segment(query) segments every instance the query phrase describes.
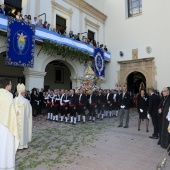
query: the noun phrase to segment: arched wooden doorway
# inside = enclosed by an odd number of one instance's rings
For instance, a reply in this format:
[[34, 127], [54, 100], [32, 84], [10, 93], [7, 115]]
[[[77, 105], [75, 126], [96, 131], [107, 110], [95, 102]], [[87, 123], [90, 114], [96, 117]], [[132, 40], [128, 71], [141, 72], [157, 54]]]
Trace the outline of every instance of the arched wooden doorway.
[[145, 79], [143, 78], [145, 81], [145, 86], [148, 88], [152, 87], [157, 88], [157, 83], [155, 79], [156, 73], [156, 69], [154, 59], [152, 56], [151, 58], [147, 58], [137, 59], [132, 60], [118, 61], [118, 62], [120, 65], [120, 71], [118, 73], [118, 84], [122, 86], [127, 86], [127, 82], [128, 76], [132, 73], [138, 72], [139, 73], [144, 74], [142, 75], [146, 78]]
[[131, 73], [130, 73], [127, 78], [127, 89], [130, 93], [131, 92], [135, 94], [138, 93], [141, 85], [143, 84], [143, 85], [146, 89], [146, 79], [144, 75], [140, 72], [135, 71]]

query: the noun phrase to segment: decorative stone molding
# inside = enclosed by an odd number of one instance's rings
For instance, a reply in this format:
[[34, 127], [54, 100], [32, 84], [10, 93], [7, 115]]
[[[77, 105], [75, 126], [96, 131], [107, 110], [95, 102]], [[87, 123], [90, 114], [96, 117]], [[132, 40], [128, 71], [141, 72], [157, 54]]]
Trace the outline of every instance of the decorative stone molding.
[[107, 18], [107, 16], [103, 13], [101, 12], [97, 9], [83, 0], [62, 0], [69, 4], [77, 8], [83, 12], [94, 18], [95, 18], [101, 22], [101, 23], [105, 23], [105, 21]]
[[118, 74], [118, 80], [121, 86], [126, 85], [127, 85], [127, 78], [130, 73], [135, 72], [140, 72], [145, 76], [146, 80], [146, 86], [147, 88], [152, 87], [157, 88], [157, 84], [155, 79], [156, 71], [154, 59], [154, 57], [150, 57], [150, 58], [137, 59], [122, 61], [118, 61], [118, 62], [120, 65], [120, 70]]
[[138, 59], [138, 49], [132, 49], [132, 57], [133, 61], [134, 59]]
[[58, 3], [52, 0], [51, 2], [52, 6], [52, 10], [56, 9], [61, 12], [64, 13], [69, 16], [72, 17], [73, 11], [70, 9], [68, 9], [62, 6]]
[[99, 30], [99, 26], [100, 27], [97, 22], [97, 24], [95, 24], [95, 23], [91, 21], [86, 18], [84, 18], [85, 22], [85, 25], [90, 25], [88, 26], [95, 28], [93, 29]]
[[[72, 21], [72, 16], [73, 12], [72, 9], [68, 9], [58, 3], [53, 0], [51, 0], [52, 9], [51, 10], [51, 27], [55, 28], [56, 26], [56, 14], [61, 16], [61, 17], [65, 18], [67, 22], [67, 26], [69, 26], [68, 30], [71, 30], [72, 28], [72, 24], [70, 23], [72, 23], [71, 19]], [[61, 14], [58, 14], [59, 11]]]

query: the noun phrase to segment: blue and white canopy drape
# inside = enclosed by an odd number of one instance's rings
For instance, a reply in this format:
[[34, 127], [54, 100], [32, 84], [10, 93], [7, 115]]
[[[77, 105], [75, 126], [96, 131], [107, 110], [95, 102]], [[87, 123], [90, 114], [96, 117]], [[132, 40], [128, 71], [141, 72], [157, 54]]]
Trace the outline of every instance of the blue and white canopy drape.
[[[93, 56], [94, 52], [94, 50], [93, 46], [85, 44], [82, 42], [71, 39], [58, 34], [59, 33], [53, 32], [44, 28], [36, 27], [35, 32], [35, 37], [38, 39], [49, 40], [53, 42], [55, 42], [59, 44], [64, 44], [68, 46], [72, 47], [76, 49], [81, 50], [85, 52], [89, 53], [89, 55]], [[0, 29], [7, 30], [8, 22], [8, 18], [2, 14], [0, 14]], [[104, 52], [104, 60], [109, 61], [111, 60], [111, 54], [108, 52]]]

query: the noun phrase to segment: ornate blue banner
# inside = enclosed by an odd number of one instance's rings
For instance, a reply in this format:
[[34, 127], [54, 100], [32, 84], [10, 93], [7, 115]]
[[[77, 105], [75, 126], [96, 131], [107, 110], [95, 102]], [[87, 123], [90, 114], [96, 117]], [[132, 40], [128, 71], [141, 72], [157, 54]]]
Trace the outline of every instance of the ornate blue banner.
[[7, 41], [7, 50], [6, 65], [18, 66], [23, 67], [28, 67], [33, 68], [34, 66], [34, 56], [35, 38], [35, 26], [27, 23], [23, 21], [21, 21], [11, 17], [9, 17], [8, 22]]
[[104, 52], [99, 48], [98, 48], [94, 50], [94, 57], [95, 63], [94, 61], [95, 65], [95, 72], [96, 76], [103, 76], [104, 78], [105, 74], [105, 67], [104, 56]]

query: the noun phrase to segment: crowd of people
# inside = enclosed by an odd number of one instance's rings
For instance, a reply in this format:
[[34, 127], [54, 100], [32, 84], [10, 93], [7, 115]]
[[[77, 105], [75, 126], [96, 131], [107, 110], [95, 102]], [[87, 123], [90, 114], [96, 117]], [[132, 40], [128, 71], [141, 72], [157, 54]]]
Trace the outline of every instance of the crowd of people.
[[169, 126], [170, 118], [170, 89], [169, 87], [165, 87], [159, 95], [158, 91], [157, 94], [153, 88], [151, 88], [149, 89], [149, 93], [148, 95], [144, 89], [141, 90], [139, 95], [137, 97], [137, 109], [139, 114], [138, 127], [138, 131], [140, 131], [140, 127], [141, 121], [145, 119], [146, 121], [146, 132], [148, 132], [148, 127], [150, 118], [152, 120], [153, 128], [154, 130], [152, 135], [148, 137], [150, 137], [152, 139], [158, 139], [158, 140], [157, 144], [161, 146], [162, 148], [167, 149], [169, 150], [170, 138], [170, 124]]
[[[69, 123], [75, 125], [79, 122], [84, 122], [85, 124], [86, 120], [94, 122], [98, 119], [104, 120], [102, 119], [109, 117], [119, 117], [118, 119], [119, 123], [118, 127], [129, 128], [129, 110], [131, 107], [131, 101], [134, 101], [131, 98], [131, 94], [127, 92], [126, 88], [124, 86], [121, 91], [113, 90], [104, 90], [100, 89], [97, 93], [92, 90], [84, 91], [83, 89], [79, 89], [75, 91], [74, 89], [68, 90], [60, 89], [62, 90], [57, 89], [53, 90], [49, 89], [46, 93], [42, 88], [40, 93], [38, 88], [33, 88], [32, 93], [28, 92], [25, 97], [30, 100], [33, 110], [33, 117], [42, 112], [47, 113], [47, 120], [58, 122], [62, 122]], [[136, 104], [137, 110], [139, 114], [138, 127], [138, 132], [140, 129], [141, 121], [146, 120], [146, 132], [149, 132], [149, 121], [151, 118], [154, 129], [153, 135], [149, 137], [152, 139], [158, 139], [158, 145], [161, 145], [162, 148], [167, 148], [170, 141], [170, 137], [168, 129], [169, 125], [168, 115], [170, 106], [169, 88], [164, 88], [160, 94], [156, 92], [153, 88], [150, 88], [147, 95], [145, 88], [142, 88], [136, 98]], [[126, 119], [124, 123], [122, 122], [125, 114]]]
[[[25, 86], [22, 84], [17, 86], [17, 90], [14, 94], [10, 93], [12, 82], [7, 79], [2, 79], [0, 82], [0, 129], [0, 138], [6, 134], [7, 138], [4, 140], [13, 142], [17, 144], [17, 149], [28, 148], [28, 143], [31, 139], [32, 133], [32, 115], [36, 116], [39, 114], [45, 114], [48, 121], [68, 123], [74, 125], [78, 123], [86, 123], [86, 121], [94, 122], [98, 119], [102, 120], [106, 118], [118, 117], [118, 128], [128, 128], [129, 124], [130, 100], [130, 93], [127, 92], [126, 87], [124, 87], [120, 90], [105, 90], [99, 89], [97, 92], [90, 89], [86, 90], [80, 88], [75, 91], [75, 89], [68, 90], [60, 89], [62, 90], [57, 89], [45, 91], [44, 89], [41, 89], [33, 88], [31, 93], [25, 90]], [[156, 94], [154, 89], [150, 88], [147, 95], [145, 88], [142, 88], [136, 98], [137, 110], [139, 114], [138, 125], [138, 132], [140, 129], [141, 121], [146, 120], [146, 132], [149, 132], [149, 121], [152, 120], [153, 128], [153, 134], [149, 138], [158, 140], [157, 144], [163, 148], [169, 150], [170, 138], [170, 124], [169, 126], [170, 118], [170, 88], [164, 87], [162, 91], [161, 95]], [[16, 153], [16, 147], [13, 148], [12, 152], [8, 150], [9, 143], [4, 142], [3, 144], [1, 139], [0, 142], [0, 152], [2, 153], [11, 152], [8, 154], [12, 154]], [[0, 165], [4, 165], [6, 157], [0, 160]], [[18, 126], [18, 133], [15, 126]]]
[[[29, 90], [25, 96], [30, 102], [32, 106], [33, 110], [33, 116], [37, 116], [38, 114], [42, 114], [47, 113], [47, 119], [52, 121], [59, 122], [59, 121], [76, 125], [76, 123], [81, 121], [84, 123], [88, 120], [94, 122], [95, 122], [96, 118], [99, 119], [103, 119], [106, 117], [117, 117], [118, 115], [118, 100], [117, 98], [118, 94], [116, 90], [112, 93], [111, 90], [104, 90], [104, 91], [100, 89], [97, 94], [92, 90], [88, 90], [88, 92], [84, 91], [84, 89], [79, 89], [75, 91], [74, 89], [68, 90], [61, 89], [61, 90], [57, 89], [53, 90], [49, 89], [47, 92], [42, 89], [39, 93], [39, 89], [35, 88], [33, 88], [31, 94]], [[18, 95], [15, 92], [14, 96]]]
[[[31, 15], [25, 15], [23, 16], [19, 10], [18, 12], [15, 8], [11, 10], [12, 9], [6, 8], [5, 4], [1, 4], [3, 5], [0, 5], [0, 13], [2, 14], [16, 18], [19, 20], [22, 20], [26, 22], [34, 25], [38, 27], [44, 28], [54, 32], [56, 32], [61, 35], [66, 37], [69, 38], [79, 41], [84, 42], [82, 43], [88, 44], [96, 48], [97, 47], [103, 49], [104, 51], [108, 51], [108, 50], [106, 46], [107, 45], [99, 44], [100, 43], [95, 41], [97, 40], [90, 39], [83, 35], [85, 33], [82, 33], [74, 34], [73, 31], [70, 31], [68, 34], [66, 30], [68, 28], [66, 27], [60, 27], [59, 31], [54, 28], [51, 28], [51, 24], [46, 21], [42, 22], [44, 21], [41, 19], [38, 20], [37, 17], [32, 18]], [[86, 33], [88, 32], [84, 32]]]
[[[152, 118], [152, 122], [154, 127], [154, 133], [150, 138], [159, 138], [158, 144], [161, 144], [162, 125], [162, 117], [163, 109], [165, 103], [164, 99], [165, 97], [163, 92], [160, 94], [153, 89], [152, 88], [149, 90], [149, 94], [146, 93], [145, 88], [141, 89], [139, 94], [133, 96], [131, 93], [127, 92], [124, 86], [121, 91], [115, 90], [100, 90], [96, 93], [91, 90], [87, 92], [82, 89], [74, 90], [74, 89], [69, 91], [64, 89], [60, 90], [59, 89], [53, 90], [49, 89], [46, 93], [42, 88], [40, 93], [39, 89], [33, 88], [31, 95], [28, 90], [26, 97], [31, 102], [33, 109], [33, 117], [42, 112], [45, 113], [47, 112], [47, 119], [58, 122], [59, 121], [68, 123], [69, 119], [70, 120], [70, 123], [76, 124], [76, 122], [83, 121], [85, 124], [85, 120], [95, 121], [97, 117], [97, 119], [103, 119], [107, 117], [117, 117], [119, 112], [119, 127], [123, 127], [123, 117], [125, 113], [126, 119], [124, 126], [126, 129], [129, 125], [129, 108], [136, 106], [139, 114], [138, 127], [139, 132], [141, 123], [145, 118], [146, 124], [146, 132], [149, 132], [148, 126], [150, 117]], [[74, 121], [70, 119], [70, 117], [74, 117]], [[163, 147], [167, 147], [167, 145], [162, 144]], [[152, 99], [154, 95], [156, 99]]]

